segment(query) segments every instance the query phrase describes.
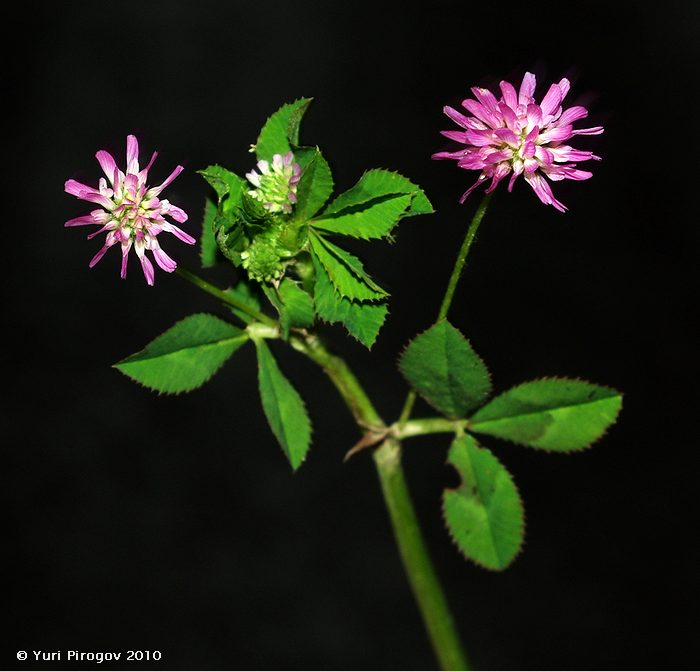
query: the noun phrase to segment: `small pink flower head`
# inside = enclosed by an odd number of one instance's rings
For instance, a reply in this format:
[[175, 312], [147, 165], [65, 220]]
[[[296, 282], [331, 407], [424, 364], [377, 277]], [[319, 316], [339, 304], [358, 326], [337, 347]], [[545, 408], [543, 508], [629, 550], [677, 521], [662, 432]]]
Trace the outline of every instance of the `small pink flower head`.
[[122, 172], [111, 155], [103, 149], [97, 152], [96, 157], [107, 178], [100, 178], [97, 190], [71, 179], [65, 182], [65, 191], [83, 200], [97, 204], [103, 209], [94, 209], [90, 214], [69, 220], [64, 226], [99, 225], [99, 229], [87, 237], [91, 239], [102, 233], [106, 233], [105, 243], [88, 265], [92, 268], [110, 247], [120, 243], [122, 254], [121, 277], [126, 278], [129, 251], [133, 248], [141, 264], [147, 283], [154, 285], [154, 268], [145, 251], [150, 251], [159, 267], [167, 272], [173, 272], [178, 265], [161, 248], [156, 236], [165, 230], [188, 244], [195, 244], [195, 239], [173, 224], [165, 220], [165, 215], [182, 224], [188, 217], [183, 210], [158, 196], [183, 170], [183, 166], [177, 166], [167, 179], [158, 186], [150, 187], [146, 185], [147, 174], [158, 154], [154, 152], [148, 165], [139, 170], [138, 153], [138, 140], [130, 134], [127, 138], [126, 172]]
[[297, 199], [296, 195], [297, 187], [301, 177], [301, 166], [295, 162], [293, 153], [291, 151], [283, 155], [274, 153], [271, 165], [266, 159], [258, 161], [257, 166], [259, 174], [254, 170], [246, 174], [246, 178], [255, 188], [248, 191], [249, 195], [262, 203], [264, 208], [272, 213], [281, 213], [290, 214]]
[[570, 87], [570, 82], [565, 78], [551, 86], [540, 103], [536, 104], [533, 96], [536, 84], [535, 75], [526, 72], [518, 93], [509, 82], [500, 82], [501, 96], [498, 100], [490, 90], [477, 87], [471, 89], [475, 99], [467, 99], [462, 102], [470, 117], [448, 106], [444, 108], [444, 113], [462, 129], [441, 132], [448, 138], [466, 146], [455, 152], [437, 152], [432, 159], [456, 159], [460, 168], [481, 171], [477, 180], [461, 197], [460, 202], [464, 201], [473, 190], [488, 179], [492, 180], [485, 192], [491, 193], [502, 179], [510, 175], [507, 191], [511, 191], [518, 176], [522, 175], [542, 202], [564, 212], [567, 208], [555, 198], [546, 177], [552, 181], [589, 179], [593, 174], [576, 168], [576, 162], [601, 159], [589, 151], [577, 150], [563, 143], [576, 135], [596, 135], [603, 132], [602, 126], [573, 130], [573, 123], [588, 116], [588, 110], [578, 105], [564, 110], [561, 104]]

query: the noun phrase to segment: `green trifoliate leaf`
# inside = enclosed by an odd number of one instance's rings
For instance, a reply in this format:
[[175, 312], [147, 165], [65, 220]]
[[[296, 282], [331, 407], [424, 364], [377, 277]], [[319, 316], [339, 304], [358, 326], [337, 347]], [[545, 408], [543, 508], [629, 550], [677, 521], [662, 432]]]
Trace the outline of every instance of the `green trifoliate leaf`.
[[616, 390], [573, 379], [553, 378], [523, 383], [493, 399], [470, 418], [468, 427], [470, 431], [492, 435], [523, 445], [544, 450], [565, 452], [584, 449], [600, 438], [615, 421], [622, 405], [622, 395]]
[[492, 391], [489, 373], [483, 362], [460, 332], [447, 321], [443, 320], [417, 336], [406, 348], [399, 361], [399, 368], [414, 389], [439, 411], [451, 418], [462, 418], [471, 410], [482, 404]]
[[411, 204], [403, 216], [409, 216], [432, 213], [434, 209], [421, 188], [400, 174], [382, 169], [373, 169], [364, 173], [356, 185], [333, 200], [323, 213], [323, 217], [344, 212], [369, 203], [373, 200], [392, 195], [411, 195]]
[[302, 174], [297, 189], [296, 196], [297, 200], [294, 210], [294, 218], [299, 221], [305, 221], [316, 214], [330, 196], [333, 189], [333, 180], [330, 168], [325, 159], [317, 148], [303, 148], [295, 152], [295, 159], [301, 164]]
[[255, 152], [258, 160], [271, 160], [274, 154], [284, 154], [294, 149], [299, 142], [299, 127], [303, 116], [312, 100], [308, 98], [303, 98], [290, 103], [286, 104], [268, 118], [261, 131], [255, 146]]
[[[244, 280], [240, 280], [235, 287], [228, 288], [225, 293], [229, 294], [245, 305], [257, 311], [260, 311], [260, 300], [253, 286]], [[255, 320], [247, 313], [234, 307], [230, 307], [231, 311], [246, 324], [250, 324]]]
[[303, 400], [280, 370], [266, 343], [261, 339], [255, 341], [258, 355], [259, 373], [259, 387], [262, 405], [272, 431], [278, 440], [293, 469], [296, 470], [304, 460], [310, 446], [311, 432], [311, 424]]
[[303, 290], [299, 284], [285, 276], [277, 288], [263, 285], [265, 293], [280, 315], [280, 329], [284, 340], [289, 339], [290, 328], [306, 328], [313, 324], [315, 316], [313, 301], [310, 295]]
[[333, 233], [367, 240], [380, 238], [388, 236], [399, 221], [405, 215], [407, 208], [411, 205], [412, 195], [404, 194], [386, 196], [372, 200], [352, 208], [345, 209], [340, 214], [325, 216], [314, 220], [309, 224], [317, 229]]
[[363, 303], [353, 302], [338, 295], [327, 273], [321, 264], [315, 260], [316, 276], [314, 292], [314, 300], [316, 311], [320, 319], [329, 323], [342, 323], [349, 333], [366, 347], [371, 348], [375, 341], [388, 312], [387, 303]]
[[207, 199], [205, 203], [204, 213], [202, 225], [202, 233], [200, 239], [200, 254], [201, 264], [203, 268], [208, 268], [213, 266], [217, 263], [218, 249], [214, 229], [214, 222], [217, 216], [217, 207], [211, 200]]
[[486, 568], [494, 570], [503, 570], [512, 562], [521, 547], [524, 536], [524, 511], [517, 489], [509, 473], [489, 450], [479, 446], [471, 436], [463, 435], [455, 439], [448, 453], [448, 461], [458, 472], [462, 480], [461, 485], [456, 489], [446, 489], [443, 494], [443, 514], [449, 533], [465, 557]]
[[164, 393], [178, 393], [192, 390], [206, 382], [236, 350], [249, 339], [246, 332], [212, 315], [206, 314], [195, 314], [184, 319], [148, 344], [145, 349], [113, 365], [127, 376], [149, 388]]
[[373, 281], [365, 271], [360, 261], [356, 257], [333, 244], [314, 231], [309, 231], [309, 240], [313, 254], [327, 272], [337, 292], [342, 296], [351, 300], [364, 301], [374, 301], [383, 300], [389, 294]]
[[212, 187], [218, 195], [219, 203], [224, 212], [228, 212], [237, 207], [240, 207], [243, 195], [243, 191], [247, 188], [245, 180], [239, 177], [234, 173], [218, 165], [212, 165], [203, 170], [198, 171]]

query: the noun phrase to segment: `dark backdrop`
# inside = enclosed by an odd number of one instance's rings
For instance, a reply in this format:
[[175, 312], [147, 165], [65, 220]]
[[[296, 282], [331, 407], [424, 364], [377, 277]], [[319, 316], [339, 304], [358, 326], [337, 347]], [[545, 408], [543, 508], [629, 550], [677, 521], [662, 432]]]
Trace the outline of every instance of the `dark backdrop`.
[[[174, 399], [149, 393], [108, 367], [192, 311], [226, 312], [178, 278], [159, 273], [155, 288], [147, 288], [133, 261], [128, 281], [119, 281], [116, 251], [89, 272], [87, 262], [99, 245], [62, 223], [88, 210], [61, 190], [65, 178], [98, 179], [94, 150], [107, 147], [122, 159], [125, 134], [137, 133], [144, 151], [161, 150], [154, 178], [181, 161], [187, 168], [167, 194], [192, 215], [187, 229], [195, 232], [207, 187], [194, 170], [217, 161], [241, 173], [250, 168], [249, 146], [269, 112], [301, 95], [317, 97], [303, 126], [303, 141], [321, 145], [343, 190], [367, 167], [398, 169], [425, 187], [439, 214], [403, 222], [395, 244], [356, 245], [373, 275], [392, 292], [391, 316], [371, 354], [332, 328], [327, 338], [346, 354], [388, 418], [396, 415], [406, 392], [393, 364], [406, 339], [429, 325], [476, 198], [462, 207], [455, 202], [474, 176], [428, 158], [444, 144], [437, 131], [450, 126], [440, 108], [460, 101], [472, 84], [492, 85], [534, 68], [543, 84], [567, 74], [606, 135], [580, 140], [604, 157], [590, 182], [554, 185], [571, 210], [566, 216], [542, 205], [522, 182], [510, 196], [501, 187], [479, 237], [452, 315], [489, 364], [498, 389], [541, 375], [581, 376], [625, 391], [622, 419], [593, 450], [572, 456], [549, 455], [489, 441], [519, 482], [529, 517], [525, 551], [502, 576], [486, 572], [462, 560], [442, 529], [438, 499], [446, 482], [445, 439], [417, 440], [406, 447], [406, 470], [430, 546], [476, 670], [620, 670], [641, 654], [639, 668], [651, 668], [654, 656], [682, 649], [688, 627], [674, 621], [691, 582], [690, 501], [696, 349], [689, 325], [696, 310], [697, 214], [683, 180], [698, 169], [694, 147], [698, 16], [692, 3], [549, 5], [433, 2], [413, 11], [404, 3], [251, 2], [33, 3], [6, 29], [18, 46], [7, 55], [5, 108], [15, 117], [6, 127], [5, 236], [6, 437], [12, 568], [7, 575], [13, 631], [3, 668], [41, 668], [14, 660], [16, 650], [162, 650], [166, 669], [427, 669], [436, 668], [401, 570], [368, 454], [342, 465], [341, 458], [357, 434], [328, 381], [302, 358], [275, 347], [282, 366], [307, 400], [315, 427], [313, 448], [303, 468], [293, 477], [259, 410], [253, 350], [243, 349], [206, 388]], [[167, 248], [185, 265], [196, 266], [196, 250], [172, 242]], [[224, 284], [234, 276], [224, 267], [210, 275]]]

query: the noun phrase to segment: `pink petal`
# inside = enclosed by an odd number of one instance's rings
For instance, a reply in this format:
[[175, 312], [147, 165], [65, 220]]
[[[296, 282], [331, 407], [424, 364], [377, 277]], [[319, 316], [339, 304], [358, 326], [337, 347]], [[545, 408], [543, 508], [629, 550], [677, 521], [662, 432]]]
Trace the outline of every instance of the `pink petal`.
[[471, 144], [478, 147], [489, 145], [494, 142], [494, 132], [491, 130], [485, 130], [483, 131], [470, 129], [465, 132], [466, 139]]
[[466, 129], [470, 127], [468, 118], [453, 108], [449, 106], [445, 106], [442, 111], [453, 121], [460, 126]]
[[127, 164], [126, 173], [137, 174], [139, 171], [138, 155], [139, 149], [137, 138], [133, 135], [127, 135], [127, 145], [126, 156]]
[[566, 78], [562, 78], [558, 84], [562, 94], [562, 100], [565, 98], [568, 93], [570, 89], [570, 81]]
[[572, 134], [577, 135], [598, 135], [603, 133], [605, 129], [601, 126], [596, 127], [592, 127], [583, 129], [574, 130]]
[[160, 268], [166, 272], [173, 272], [177, 267], [177, 263], [163, 251], [160, 247], [157, 247], [152, 250], [155, 259]]
[[541, 111], [543, 116], [548, 116], [554, 113], [560, 105], [563, 97], [561, 90], [557, 84], [552, 84], [540, 105]]
[[541, 146], [537, 146], [534, 152], [534, 156], [538, 159], [537, 160], [546, 165], [551, 165], [554, 161], [554, 155], [550, 149]]
[[98, 204], [108, 210], [114, 209], [115, 205], [114, 203], [103, 195], [97, 190], [87, 186], [74, 180], [70, 179], [65, 182], [64, 188], [66, 192], [79, 198], [80, 199]]
[[565, 126], [553, 127], [548, 128], [545, 132], [539, 134], [539, 139], [541, 143], [565, 141], [574, 135], [574, 132], [569, 124]]
[[558, 211], [565, 212], [567, 208], [559, 201], [555, 198], [549, 185], [545, 179], [540, 174], [535, 172], [536, 173], [525, 174], [525, 179], [533, 189], [538, 197], [543, 203], [553, 205]]
[[115, 172], [118, 171], [115, 160], [111, 154], [104, 150], [101, 150], [96, 153], [96, 158], [101, 167], [111, 184], [114, 184], [114, 180]]
[[583, 106], [573, 106], [573, 107], [566, 109], [558, 120], [556, 125], [566, 125], [588, 116], [588, 112]]
[[539, 105], [533, 104], [528, 104], [527, 107], [527, 111], [528, 127], [531, 128], [535, 126], [541, 126], [541, 123], [543, 114], [542, 110]]
[[188, 215], [180, 208], [176, 206], [169, 203], [168, 205], [167, 212], [164, 213], [180, 223], [185, 223], [188, 219]]
[[127, 269], [129, 252], [131, 248], [132, 244], [131, 239], [127, 242], [122, 244], [122, 255], [120, 275], [123, 280], [127, 277]]
[[64, 187], [65, 192], [69, 194], [77, 197], [82, 199], [82, 193], [86, 191], [95, 191], [94, 189], [72, 179], [70, 179], [65, 182]]
[[501, 125], [498, 118], [488, 110], [479, 102], [469, 99], [465, 99], [461, 104], [478, 119], [492, 128], [498, 127]]
[[431, 159], [435, 160], [458, 159], [464, 156], [466, 150], [462, 149], [454, 152], [443, 151], [434, 153], [431, 155]]
[[163, 189], [167, 187], [185, 168], [179, 164], [168, 177], [168, 178], [157, 187], [153, 187], [149, 189], [146, 195], [147, 199], [157, 195], [161, 193]]
[[497, 111], [497, 100], [493, 94], [488, 89], [477, 87], [472, 87], [471, 90], [473, 94], [482, 105], [489, 111], [493, 113]]
[[451, 140], [465, 144], [469, 142], [466, 138], [466, 133], [463, 131], [458, 131], [448, 130], [446, 131], [440, 131], [441, 134]]
[[468, 189], [464, 192], [459, 201], [462, 205], [466, 199], [474, 189], [476, 189], [479, 185], [485, 181], [485, 177], [482, 175], [480, 175], [476, 182]]
[[139, 257], [144, 275], [149, 286], [153, 286], [155, 278], [154, 268], [152, 264], [148, 258], [144, 254], [144, 256]]
[[65, 222], [64, 226], [67, 227], [89, 225], [93, 225], [97, 223], [93, 218], [92, 215], [87, 215], [83, 216], [77, 217]]
[[518, 102], [517, 95], [514, 87], [510, 83], [505, 81], [500, 81], [500, 87], [503, 95], [503, 99], [507, 106], [514, 110], [517, 106]]
[[174, 235], [179, 239], [184, 242], [188, 244], [195, 244], [196, 240], [185, 232], [176, 226], [169, 223], [165, 222], [161, 224], [163, 230], [168, 232]]
[[507, 188], [508, 192], [512, 192], [513, 187], [515, 182], [519, 175], [519, 173], [513, 172], [509, 181]]
[[493, 175], [492, 181], [488, 188], [486, 189], [486, 193], [491, 193], [496, 188], [498, 184], [506, 175], [510, 173], [510, 166], [507, 164], [500, 164], [497, 168]]
[[511, 147], [516, 148], [519, 144], [519, 139], [511, 129], [505, 128], [499, 128], [494, 131], [495, 135], [502, 140], [511, 146]]
[[511, 107], [504, 103], [499, 103], [499, 112], [503, 117], [507, 127], [515, 132], [520, 132], [520, 124], [518, 123], [518, 119], [514, 111]]
[[522, 105], [527, 105], [533, 102], [533, 97], [536, 86], [536, 79], [534, 74], [526, 72], [520, 87], [518, 102]]

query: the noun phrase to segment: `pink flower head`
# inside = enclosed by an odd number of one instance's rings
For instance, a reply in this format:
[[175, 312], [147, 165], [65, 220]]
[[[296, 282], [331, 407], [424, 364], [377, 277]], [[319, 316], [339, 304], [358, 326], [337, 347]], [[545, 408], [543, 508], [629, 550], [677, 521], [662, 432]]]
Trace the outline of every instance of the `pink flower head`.
[[466, 99], [461, 103], [471, 116], [467, 116], [448, 106], [444, 107], [444, 113], [462, 129], [441, 132], [446, 137], [467, 146], [459, 151], [434, 153], [432, 159], [456, 159], [460, 168], [481, 171], [477, 180], [461, 197], [460, 203], [481, 183], [492, 179], [485, 192], [490, 193], [509, 174], [508, 192], [512, 190], [514, 182], [522, 174], [542, 202], [564, 212], [567, 208], [555, 198], [546, 177], [555, 182], [564, 179], [583, 180], [590, 178], [592, 173], [576, 168], [576, 162], [601, 159], [589, 151], [578, 150], [564, 143], [575, 135], [596, 135], [603, 132], [602, 126], [573, 130], [573, 123], [588, 116], [588, 112], [582, 105], [563, 109], [561, 104], [570, 87], [570, 82], [565, 78], [551, 86], [540, 103], [536, 104], [533, 96], [536, 84], [535, 75], [526, 72], [518, 93], [509, 82], [500, 82], [501, 96], [498, 100], [490, 90], [477, 87], [471, 89], [475, 99]]
[[140, 262], [148, 285], [154, 285], [154, 267], [145, 252], [150, 251], [159, 267], [167, 272], [173, 272], [178, 265], [160, 247], [157, 237], [163, 230], [171, 233], [187, 244], [195, 244], [195, 239], [173, 224], [165, 220], [165, 215], [180, 223], [185, 222], [188, 217], [184, 211], [167, 200], [159, 200], [158, 195], [185, 169], [178, 165], [168, 178], [158, 186], [150, 187], [146, 185], [147, 174], [158, 154], [154, 152], [148, 165], [140, 171], [138, 159], [138, 140], [131, 134], [127, 137], [126, 174], [118, 168], [114, 159], [108, 152], [101, 150], [96, 153], [96, 157], [107, 178], [100, 178], [97, 190], [71, 179], [65, 182], [65, 191], [83, 200], [97, 204], [103, 209], [94, 209], [90, 214], [66, 221], [65, 226], [99, 225], [99, 229], [88, 236], [88, 240], [106, 231], [105, 243], [88, 265], [92, 268], [98, 262], [109, 248], [119, 243], [122, 251], [121, 277], [126, 278], [129, 251], [133, 247]]

